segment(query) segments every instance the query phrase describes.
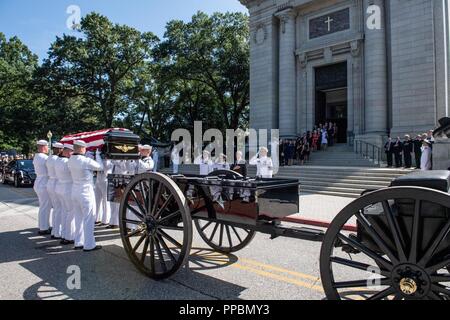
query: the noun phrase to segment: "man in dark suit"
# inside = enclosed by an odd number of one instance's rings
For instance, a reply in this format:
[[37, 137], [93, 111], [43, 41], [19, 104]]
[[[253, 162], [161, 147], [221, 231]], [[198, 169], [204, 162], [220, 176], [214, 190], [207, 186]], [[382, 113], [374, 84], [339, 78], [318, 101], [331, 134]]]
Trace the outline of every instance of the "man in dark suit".
[[231, 167], [231, 170], [236, 172], [240, 174], [245, 178], [247, 177], [247, 164], [245, 160], [241, 151], [237, 151], [236, 154], [236, 158], [234, 162]]
[[390, 136], [384, 147], [385, 151], [387, 157], [388, 167], [392, 167], [393, 165], [393, 144], [392, 139]]
[[395, 159], [395, 163], [397, 168], [401, 168], [402, 166], [402, 158], [403, 148], [403, 144], [400, 139], [400, 137], [397, 137], [397, 138], [393, 145], [393, 151]]
[[417, 169], [420, 169], [421, 165], [421, 158], [422, 152], [421, 148], [422, 146], [423, 140], [421, 135], [417, 135], [415, 139], [413, 141], [413, 148], [415, 159], [415, 165]]
[[405, 135], [405, 139], [403, 143], [403, 154], [405, 166], [405, 168], [411, 168], [412, 166], [412, 158], [413, 146], [413, 142], [410, 137], [409, 135]]

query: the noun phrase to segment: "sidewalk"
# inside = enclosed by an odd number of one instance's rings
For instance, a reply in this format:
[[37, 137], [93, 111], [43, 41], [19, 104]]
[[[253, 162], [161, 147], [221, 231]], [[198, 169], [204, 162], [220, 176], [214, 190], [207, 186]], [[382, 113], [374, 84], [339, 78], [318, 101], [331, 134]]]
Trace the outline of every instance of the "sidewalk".
[[302, 194], [300, 197], [300, 213], [294, 216], [304, 219], [309, 219], [326, 221], [330, 222], [341, 210], [355, 199], [350, 198], [330, 196], [318, 194]]

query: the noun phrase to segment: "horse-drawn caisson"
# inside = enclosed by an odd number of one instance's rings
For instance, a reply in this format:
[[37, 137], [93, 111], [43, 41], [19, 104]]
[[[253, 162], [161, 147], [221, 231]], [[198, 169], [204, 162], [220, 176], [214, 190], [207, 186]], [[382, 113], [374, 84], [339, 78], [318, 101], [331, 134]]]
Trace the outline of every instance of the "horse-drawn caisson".
[[[121, 175], [109, 175], [111, 198], [120, 203], [120, 232], [124, 247], [132, 263], [143, 273], [152, 279], [163, 279], [171, 276], [187, 262], [191, 247], [194, 224], [202, 239], [214, 250], [224, 253], [236, 252], [250, 243], [256, 232], [269, 234], [273, 240], [278, 237], [289, 237], [312, 241], [321, 241], [320, 266], [321, 280], [327, 299], [425, 299], [450, 300], [450, 171], [434, 171], [426, 173], [415, 173], [395, 180], [389, 188], [366, 193], [342, 210], [325, 230], [283, 224], [283, 219], [299, 211], [299, 192], [300, 184], [299, 180], [246, 178], [232, 171], [214, 171], [209, 176], [185, 175], [165, 175], [158, 173], [147, 173], [133, 176]], [[138, 157], [137, 146], [139, 138], [128, 132], [112, 132], [105, 136], [105, 155], [111, 159], [132, 159]]]

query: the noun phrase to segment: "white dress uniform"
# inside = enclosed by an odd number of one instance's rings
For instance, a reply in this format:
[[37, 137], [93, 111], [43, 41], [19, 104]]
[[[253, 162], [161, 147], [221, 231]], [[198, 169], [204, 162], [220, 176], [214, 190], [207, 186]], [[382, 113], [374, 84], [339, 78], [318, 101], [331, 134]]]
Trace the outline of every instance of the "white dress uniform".
[[194, 159], [194, 164], [199, 165], [199, 174], [203, 176], [205, 176], [209, 174], [209, 173], [213, 171], [213, 163], [211, 159], [204, 159], [202, 155], [201, 155]]
[[109, 173], [110, 175], [113, 171], [114, 165], [113, 161], [105, 159], [103, 162], [104, 171], [98, 172], [95, 186], [96, 192], [95, 194], [96, 198], [96, 204], [97, 220], [104, 224], [108, 224], [111, 219], [111, 202], [108, 201], [107, 190], [108, 181], [107, 178]]
[[72, 155], [68, 162], [68, 166], [73, 180], [72, 193], [72, 198], [75, 215], [75, 247], [82, 247], [86, 250], [93, 250], [96, 246], [94, 234], [95, 222], [95, 200], [93, 180], [93, 171], [103, 171], [103, 164], [99, 152], [96, 155], [96, 161], [89, 158], [83, 155]]
[[255, 156], [249, 161], [250, 165], [256, 165], [257, 167], [257, 175], [258, 177], [267, 178], [272, 178], [273, 176], [273, 163], [271, 158], [266, 156], [258, 158], [256, 157], [258, 156]]
[[431, 158], [432, 152], [430, 147], [428, 146], [422, 146], [421, 148], [422, 152], [421, 159], [421, 170], [423, 171], [427, 171], [431, 170], [432, 166]]
[[61, 209], [62, 205], [59, 199], [56, 194], [55, 189], [57, 182], [57, 178], [55, 169], [55, 165], [58, 160], [58, 155], [53, 155], [48, 157], [46, 162], [47, 170], [49, 178], [47, 184], [47, 190], [51, 205], [52, 205], [52, 233], [51, 231], [52, 236], [59, 238], [61, 237]]
[[[130, 161], [128, 164], [128, 168], [129, 174], [140, 174], [148, 172], [152, 172], [154, 165], [153, 159], [149, 156], [144, 158], [143, 158], [138, 161]], [[127, 219], [138, 221], [140, 220], [134, 213], [129, 210], [127, 210]], [[137, 225], [131, 224], [127, 224], [127, 227], [132, 230], [135, 230], [136, 226]]]
[[47, 231], [50, 227], [50, 221], [51, 204], [47, 190], [48, 174], [46, 163], [48, 156], [42, 153], [36, 153], [34, 157], [33, 163], [35, 170], [36, 175], [36, 179], [34, 185], [34, 190], [38, 196], [39, 204], [39, 208], [38, 221], [40, 231]]
[[75, 240], [75, 231], [74, 214], [72, 198], [72, 179], [70, 171], [68, 167], [68, 163], [69, 159], [65, 157], [60, 157], [55, 164], [55, 169], [57, 180], [55, 192], [61, 204], [61, 222], [62, 228], [61, 233], [61, 237], [66, 240], [71, 241]]
[[133, 160], [130, 160], [126, 162], [126, 166], [128, 174], [132, 175], [145, 173], [148, 172], [152, 172], [152, 171], [154, 167], [154, 162], [151, 156], [148, 156], [137, 161]]

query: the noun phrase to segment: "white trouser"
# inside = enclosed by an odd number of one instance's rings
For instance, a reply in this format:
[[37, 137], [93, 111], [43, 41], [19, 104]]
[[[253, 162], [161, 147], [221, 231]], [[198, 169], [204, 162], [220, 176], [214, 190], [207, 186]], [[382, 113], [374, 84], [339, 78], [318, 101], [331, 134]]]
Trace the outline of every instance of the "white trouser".
[[96, 222], [101, 222], [104, 214], [103, 207], [101, 203], [102, 195], [101, 188], [98, 183], [95, 183], [94, 186], [94, 192], [96, 205], [94, 209], [95, 209]]
[[48, 193], [47, 188], [48, 177], [37, 177], [34, 185], [34, 189], [38, 197], [39, 202], [39, 206], [38, 221], [40, 231], [47, 231], [50, 227], [50, 219], [51, 205]]
[[80, 184], [74, 183], [72, 187], [72, 197], [75, 216], [75, 246], [83, 246], [85, 250], [90, 250], [96, 247], [94, 232], [95, 224], [95, 200], [94, 187], [92, 183], [88, 183]]
[[56, 194], [61, 204], [61, 237], [66, 240], [75, 240], [74, 233], [75, 226], [74, 223], [74, 216], [73, 203], [71, 198], [72, 188], [72, 182], [58, 182], [56, 185]]
[[108, 224], [111, 218], [111, 206], [110, 202], [107, 201], [107, 181], [102, 181], [98, 180], [96, 183], [95, 187], [96, 193], [95, 191], [96, 201], [96, 210], [97, 214], [96, 217], [96, 221], [100, 221], [104, 224]]
[[47, 190], [52, 208], [53, 208], [52, 213], [52, 232], [51, 234], [56, 237], [61, 237], [62, 222], [61, 215], [61, 203], [55, 192], [57, 180], [53, 178], [50, 178], [47, 183]]
[[109, 225], [119, 226], [119, 213], [120, 203], [110, 202], [109, 201], [111, 210], [110, 211], [110, 219], [108, 222]]

